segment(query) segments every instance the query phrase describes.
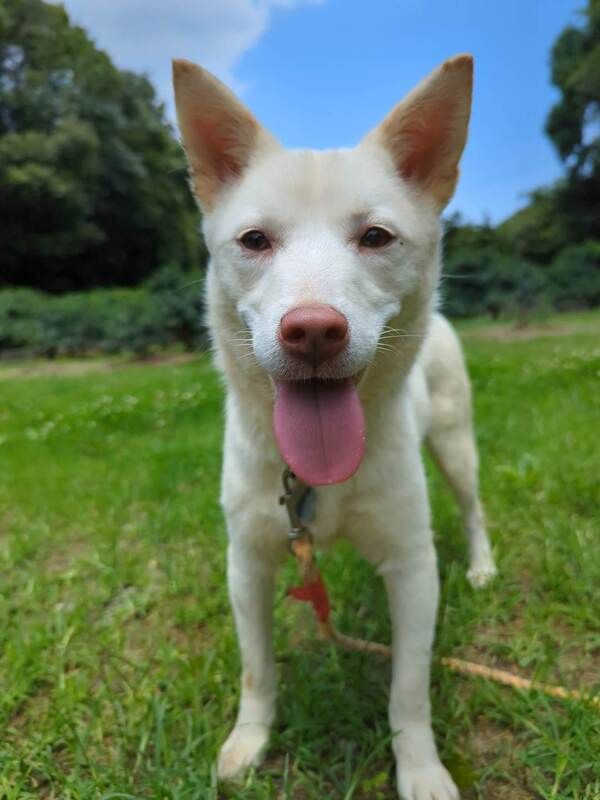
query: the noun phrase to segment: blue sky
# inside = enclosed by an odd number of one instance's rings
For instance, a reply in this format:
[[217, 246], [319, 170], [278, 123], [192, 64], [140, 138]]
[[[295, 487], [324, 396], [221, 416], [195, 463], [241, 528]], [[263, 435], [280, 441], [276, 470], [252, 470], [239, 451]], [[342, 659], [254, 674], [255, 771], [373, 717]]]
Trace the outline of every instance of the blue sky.
[[210, 0], [66, 0], [65, 5], [74, 21], [83, 25], [118, 66], [148, 73], [173, 119], [169, 58], [184, 57], [205, 65], [234, 88], [258, 117], [286, 146], [324, 148], [354, 145], [413, 85], [444, 58], [459, 52], [472, 52], [476, 63], [474, 107], [469, 144], [463, 160], [461, 183], [449, 208], [478, 223], [487, 215], [496, 223], [526, 203], [527, 192], [560, 176], [562, 168], [543, 130], [545, 118], [557, 95], [549, 81], [549, 50], [564, 25], [578, 22], [581, 0], [504, 0], [502, 4], [475, 0]]

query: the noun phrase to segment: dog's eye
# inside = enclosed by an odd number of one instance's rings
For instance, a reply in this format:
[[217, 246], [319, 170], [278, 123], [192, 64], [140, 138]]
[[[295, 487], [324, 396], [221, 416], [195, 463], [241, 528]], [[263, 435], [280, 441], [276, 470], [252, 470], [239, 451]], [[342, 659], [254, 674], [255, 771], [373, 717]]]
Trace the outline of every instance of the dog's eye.
[[380, 248], [388, 244], [394, 237], [390, 232], [383, 228], [376, 226], [369, 228], [362, 236], [360, 240], [360, 246], [370, 248]]
[[239, 241], [244, 248], [257, 252], [269, 250], [271, 247], [271, 243], [264, 233], [258, 230], [249, 230], [240, 237]]

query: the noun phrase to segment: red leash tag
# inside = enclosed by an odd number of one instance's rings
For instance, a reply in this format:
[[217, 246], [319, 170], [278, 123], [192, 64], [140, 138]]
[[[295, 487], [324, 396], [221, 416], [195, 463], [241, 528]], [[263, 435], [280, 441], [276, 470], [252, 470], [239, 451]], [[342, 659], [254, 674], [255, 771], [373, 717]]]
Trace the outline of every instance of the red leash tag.
[[311, 603], [315, 613], [320, 622], [324, 623], [328, 622], [330, 614], [330, 605], [327, 591], [320, 574], [315, 581], [305, 583], [301, 586], [291, 587], [288, 590], [288, 594], [297, 600]]

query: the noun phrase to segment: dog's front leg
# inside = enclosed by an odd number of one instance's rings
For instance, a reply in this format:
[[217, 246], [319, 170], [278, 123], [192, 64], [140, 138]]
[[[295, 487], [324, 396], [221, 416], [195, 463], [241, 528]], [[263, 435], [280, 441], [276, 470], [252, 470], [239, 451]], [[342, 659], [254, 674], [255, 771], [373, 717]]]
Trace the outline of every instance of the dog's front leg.
[[272, 560], [260, 560], [253, 548], [248, 548], [242, 543], [231, 541], [228, 550], [228, 585], [236, 626], [241, 656], [242, 670], [239, 710], [234, 728], [221, 749], [218, 762], [218, 774], [220, 778], [233, 778], [250, 766], [258, 764], [266, 747], [275, 713], [276, 689], [275, 667], [272, 646], [272, 616], [275, 564]]
[[398, 563], [383, 564], [380, 570], [383, 576], [388, 594], [392, 624], [392, 639], [393, 661], [389, 717], [397, 766], [398, 791], [401, 797], [407, 800], [457, 800], [458, 792], [450, 776], [439, 760], [431, 728], [429, 694], [429, 672], [439, 589], [435, 551], [430, 541], [420, 546], [409, 556]]

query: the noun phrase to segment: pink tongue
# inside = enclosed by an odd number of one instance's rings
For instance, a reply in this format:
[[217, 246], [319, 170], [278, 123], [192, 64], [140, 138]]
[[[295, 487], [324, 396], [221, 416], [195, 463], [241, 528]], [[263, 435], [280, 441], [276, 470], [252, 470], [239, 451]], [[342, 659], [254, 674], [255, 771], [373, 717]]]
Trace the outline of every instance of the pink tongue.
[[278, 382], [273, 421], [275, 434], [282, 457], [299, 479], [312, 486], [331, 484], [345, 481], [355, 473], [363, 457], [365, 441], [364, 415], [355, 387], [351, 379], [339, 381]]

